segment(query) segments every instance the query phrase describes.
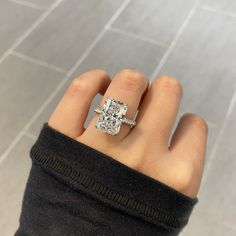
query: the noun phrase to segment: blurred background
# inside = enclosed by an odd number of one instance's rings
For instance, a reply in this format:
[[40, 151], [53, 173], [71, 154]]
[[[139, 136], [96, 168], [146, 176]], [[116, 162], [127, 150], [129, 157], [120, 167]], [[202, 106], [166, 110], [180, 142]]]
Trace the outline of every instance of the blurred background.
[[[70, 82], [76, 75], [91, 69], [102, 68], [108, 71], [111, 76], [123, 68], [129, 68], [141, 71], [152, 80], [160, 74], [168, 74], [180, 80], [184, 88], [184, 95], [177, 121], [184, 112], [191, 112], [199, 114], [207, 120], [209, 127], [209, 137], [205, 173], [198, 203], [188, 226], [183, 230], [182, 236], [236, 236], [236, 83], [236, 0], [89, 0], [0, 0], [0, 217], [0, 236], [12, 236], [17, 227], [23, 193], [31, 164], [28, 153], [37, 136], [42, 125], [47, 119]], [[91, 109], [96, 106], [99, 97], [97, 96]], [[89, 118], [93, 115], [91, 110]]]

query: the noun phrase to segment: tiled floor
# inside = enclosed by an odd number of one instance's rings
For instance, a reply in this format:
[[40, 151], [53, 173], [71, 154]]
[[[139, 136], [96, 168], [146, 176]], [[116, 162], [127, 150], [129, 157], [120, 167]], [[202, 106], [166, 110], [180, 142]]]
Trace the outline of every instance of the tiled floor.
[[[181, 81], [185, 92], [178, 119], [184, 111], [198, 113], [207, 119], [210, 128], [206, 167], [202, 188], [199, 196], [200, 200], [188, 225], [182, 234], [184, 236], [236, 236], [236, 171], [236, 149], [235, 145], [236, 133], [236, 0], [157, 0], [153, 1], [131, 0], [29, 0], [0, 0], [0, 125], [0, 236], [11, 236], [17, 227], [20, 208], [23, 192], [30, 165], [28, 152], [38, 133], [41, 126], [45, 122], [72, 78], [81, 72], [98, 67], [106, 69], [112, 77], [121, 68], [133, 68], [143, 72], [152, 79], [160, 74], [170, 74]], [[93, 107], [98, 103], [99, 95], [94, 101]]]

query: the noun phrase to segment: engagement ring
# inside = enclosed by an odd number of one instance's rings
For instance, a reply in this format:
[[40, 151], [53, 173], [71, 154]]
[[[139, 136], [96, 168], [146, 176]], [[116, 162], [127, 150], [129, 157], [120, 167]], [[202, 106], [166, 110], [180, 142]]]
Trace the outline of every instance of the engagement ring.
[[130, 119], [126, 117], [125, 116], [126, 113], [128, 108], [128, 105], [118, 100], [113, 99], [109, 97], [105, 100], [103, 107], [104, 108], [96, 108], [94, 111], [99, 114], [98, 120], [97, 121], [95, 127], [106, 133], [114, 135], [118, 134], [120, 130], [120, 128], [122, 124], [123, 123], [130, 126], [131, 128], [136, 125], [136, 124], [135, 120]]

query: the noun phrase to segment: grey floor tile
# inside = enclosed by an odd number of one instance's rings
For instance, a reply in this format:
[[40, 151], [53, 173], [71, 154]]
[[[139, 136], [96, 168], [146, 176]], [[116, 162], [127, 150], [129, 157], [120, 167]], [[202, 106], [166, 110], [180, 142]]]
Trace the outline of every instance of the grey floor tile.
[[32, 3], [37, 6], [43, 9], [46, 9], [50, 6], [56, 1], [54, 0], [39, 0], [41, 1], [37, 0], [27, 0], [27, 2]]
[[232, 49], [236, 47], [236, 18], [234, 18], [201, 10], [198, 10], [189, 23], [178, 43], [159, 74], [169, 74], [180, 80], [184, 89], [184, 95], [181, 106], [182, 112], [191, 112], [196, 113], [202, 116], [208, 121], [218, 126], [218, 131], [221, 126], [228, 108], [236, 86], [236, 51]]
[[221, 126], [215, 126], [217, 125], [212, 126], [208, 124], [208, 136], [207, 145], [206, 156], [205, 167], [209, 161], [211, 154], [215, 145], [215, 143], [218, 137], [220, 132]]
[[[101, 40], [95, 47], [74, 74], [71, 79], [86, 71], [98, 68], [101, 68], [107, 70], [111, 77], [120, 70], [126, 68], [130, 68], [135, 69], [141, 71], [148, 76], [152, 73], [156, 66], [159, 62], [165, 50], [157, 45], [141, 41], [125, 35], [113, 32], [108, 31]], [[69, 81], [64, 87], [59, 94], [51, 103], [40, 116], [35, 122], [30, 129], [30, 133], [34, 134], [38, 134], [40, 128], [42, 123], [46, 121], [64, 92]], [[88, 117], [88, 122], [93, 115], [93, 109], [98, 103], [99, 95], [95, 99]]]
[[236, 150], [235, 146], [236, 130], [236, 102], [233, 108], [231, 116], [229, 117], [222, 136], [218, 145], [206, 179], [206, 182], [203, 186], [201, 193], [201, 211], [207, 211], [206, 214], [210, 214], [220, 221], [233, 226], [235, 225], [236, 213], [235, 203], [236, 201], [236, 191], [235, 187], [236, 179], [235, 171], [236, 165]]
[[[184, 88], [184, 95], [176, 124], [183, 113], [188, 112], [197, 113], [209, 121], [208, 159], [214, 146], [236, 87], [236, 18], [221, 14], [199, 9], [191, 19], [184, 32], [160, 73], [169, 74], [180, 80]], [[88, 47], [123, 1], [101, 0], [66, 0], [47, 17], [17, 49], [27, 55], [67, 70], [72, 66]], [[236, 124], [236, 103], [227, 122], [210, 167], [204, 176], [204, 180], [199, 196], [199, 202], [196, 207], [188, 225], [181, 236], [236, 236], [235, 226], [236, 212], [235, 206], [236, 198], [235, 183], [236, 153], [235, 144]], [[51, 70], [10, 55], [0, 66], [0, 131], [0, 156], [7, 147], [51, 93], [64, 76]], [[138, 40], [126, 35], [108, 31], [56, 96], [30, 127], [28, 131], [32, 136], [36, 136], [43, 123], [46, 122], [74, 76], [91, 69], [102, 68], [108, 71], [111, 76], [123, 68], [131, 68], [139, 70], [150, 76], [159, 62], [165, 50], [153, 44]], [[152, 1], [132, 0], [111, 27], [165, 44], [169, 45], [196, 1], [197, 0], [158, 0]], [[1, 203], [0, 208], [0, 235], [11, 236], [17, 227], [23, 193], [30, 166], [28, 151], [34, 141], [24, 136], [17, 144], [0, 166], [0, 199]], [[42, 13], [41, 11], [5, 0], [0, 1], [0, 56], [19, 38]], [[236, 2], [232, 0], [202, 0], [201, 6], [210, 8], [217, 11], [236, 13]], [[56, 0], [25, 0], [36, 5], [40, 8], [46, 9]], [[92, 104], [86, 124], [90, 121], [94, 114], [93, 109], [97, 106], [101, 96], [97, 95]]]
[[26, 31], [39, 16], [42, 12], [31, 8], [8, 1], [1, 1], [0, 14], [0, 56], [11, 47], [12, 44]]
[[14, 56], [9, 56], [0, 66], [0, 76], [1, 80], [0, 93], [0, 108], [1, 112], [0, 121], [0, 154], [2, 154], [16, 136], [27, 123], [29, 120], [44, 102], [60, 81], [63, 76], [59, 73], [27, 61], [25, 61]]
[[208, 7], [215, 10], [220, 11], [232, 13], [235, 13], [236, 15], [236, 1], [234, 0], [205, 0], [201, 2], [204, 7]]
[[160, 0], [150, 1], [136, 0], [131, 2], [116, 21], [114, 22], [113, 27], [121, 29], [138, 35], [152, 39], [165, 44], [170, 44], [182, 24], [189, 13], [195, 2], [195, 0], [174, 0]]
[[156, 66], [160, 61], [166, 49], [151, 43], [146, 42], [126, 35], [111, 31], [107, 31], [103, 38], [99, 42], [77, 70], [74, 75], [80, 74], [80, 73], [91, 69], [98, 68], [102, 68], [108, 71], [108, 72], [112, 77], [120, 70], [126, 68], [134, 69], [143, 72], [146, 76], [150, 76], [155, 69]]
[[210, 217], [205, 217], [205, 213], [203, 212], [199, 212], [196, 208], [195, 210], [192, 216], [191, 216], [189, 224], [186, 226], [180, 236], [234, 236], [236, 235], [236, 231], [233, 229], [225, 225], [220, 221], [215, 221], [214, 216]]
[[115, 12], [121, 4], [122, 0], [115, 1], [109, 0], [93, 0], [89, 1], [85, 0], [71, 0], [62, 2], [40, 26], [17, 48], [17, 50], [29, 56], [49, 63], [50, 64], [66, 69], [70, 69], [95, 38]]
[[19, 219], [23, 194], [25, 187], [31, 164], [31, 162], [28, 153], [33, 141], [27, 137], [23, 137], [7, 157], [0, 165], [0, 184], [1, 188], [0, 199], [1, 202], [0, 207], [1, 216], [0, 221], [0, 231], [1, 235], [6, 236], [12, 236], [16, 230], [18, 226]]

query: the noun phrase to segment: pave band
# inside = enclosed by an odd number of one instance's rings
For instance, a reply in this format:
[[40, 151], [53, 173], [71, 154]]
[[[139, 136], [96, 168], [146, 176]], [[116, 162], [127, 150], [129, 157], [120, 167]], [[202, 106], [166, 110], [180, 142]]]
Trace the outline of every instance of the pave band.
[[113, 99], [109, 97], [106, 99], [102, 108], [97, 107], [94, 111], [99, 114], [99, 117], [96, 123], [95, 127], [109, 134], [116, 135], [120, 130], [122, 123], [130, 126], [131, 128], [136, 125], [136, 124], [135, 120], [130, 119], [126, 117], [125, 116], [126, 113], [128, 108], [128, 105], [118, 100]]

